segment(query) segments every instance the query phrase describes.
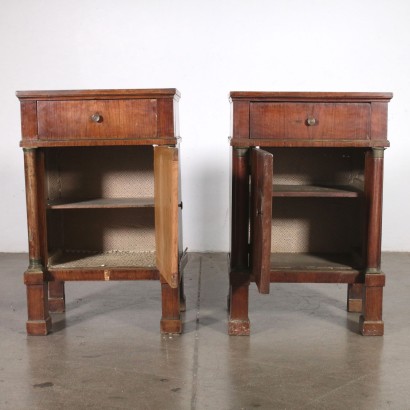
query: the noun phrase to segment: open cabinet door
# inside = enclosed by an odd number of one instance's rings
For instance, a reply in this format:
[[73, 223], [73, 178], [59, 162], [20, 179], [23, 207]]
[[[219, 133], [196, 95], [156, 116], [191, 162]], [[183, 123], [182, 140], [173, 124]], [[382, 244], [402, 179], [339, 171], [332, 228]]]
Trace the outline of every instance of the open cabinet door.
[[173, 288], [177, 288], [179, 284], [178, 263], [178, 148], [166, 146], [156, 146], [154, 149], [154, 169], [155, 203], [155, 226], [156, 248], [156, 262], [158, 270], [165, 281]]
[[272, 198], [273, 155], [263, 150], [254, 148], [251, 154], [251, 263], [252, 273], [260, 293], [269, 293], [270, 283], [270, 265], [271, 243]]

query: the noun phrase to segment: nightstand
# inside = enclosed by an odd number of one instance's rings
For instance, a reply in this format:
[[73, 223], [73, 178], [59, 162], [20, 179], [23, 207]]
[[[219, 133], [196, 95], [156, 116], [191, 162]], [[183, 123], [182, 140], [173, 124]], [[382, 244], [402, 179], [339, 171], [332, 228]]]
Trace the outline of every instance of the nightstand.
[[182, 237], [179, 231], [181, 220], [181, 209], [179, 177], [177, 105], [180, 95], [176, 89], [148, 89], [141, 90], [17, 91], [21, 106], [22, 136], [21, 146], [24, 152], [30, 265], [24, 275], [27, 292], [28, 315], [27, 333], [31, 335], [46, 335], [51, 329], [50, 312], [63, 312], [65, 308], [64, 281], [160, 280], [162, 297], [161, 333], [181, 333], [182, 327], [180, 311], [184, 309], [182, 270], [187, 258], [182, 251]]
[[361, 312], [360, 327], [362, 335], [382, 335], [384, 331], [382, 316], [382, 298], [385, 276], [381, 269], [381, 234], [384, 149], [390, 145], [387, 139], [387, 108], [392, 93], [231, 92], [232, 120], [232, 195], [229, 315], [229, 335], [248, 335], [250, 331], [248, 312], [248, 291], [250, 282], [255, 282], [260, 293], [269, 293], [271, 283], [328, 283], [348, 285], [347, 310], [353, 312]]

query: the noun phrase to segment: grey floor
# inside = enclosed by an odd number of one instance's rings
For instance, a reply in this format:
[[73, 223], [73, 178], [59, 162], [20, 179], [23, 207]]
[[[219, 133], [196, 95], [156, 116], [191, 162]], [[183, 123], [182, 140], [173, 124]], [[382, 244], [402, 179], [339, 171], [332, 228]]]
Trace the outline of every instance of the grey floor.
[[26, 254], [0, 254], [1, 291], [0, 306], [0, 409], [310, 409], [410, 409], [410, 275], [407, 269], [410, 262], [410, 254], [387, 253], [383, 255], [383, 264], [387, 277], [384, 305], [385, 337], [363, 337], [358, 334], [358, 314], [345, 313], [346, 285], [281, 284], [271, 286], [271, 295], [259, 295], [253, 284], [250, 294], [250, 314], [252, 335], [248, 337], [228, 337], [226, 331], [227, 257], [223, 254], [191, 254], [185, 273], [186, 283], [187, 311], [184, 316], [185, 332], [182, 336], [163, 336], [159, 335], [160, 295], [159, 282], [68, 283], [66, 287], [67, 299], [67, 314], [53, 315], [54, 332], [46, 337], [27, 337], [25, 333], [26, 307], [22, 275], [27, 263]]

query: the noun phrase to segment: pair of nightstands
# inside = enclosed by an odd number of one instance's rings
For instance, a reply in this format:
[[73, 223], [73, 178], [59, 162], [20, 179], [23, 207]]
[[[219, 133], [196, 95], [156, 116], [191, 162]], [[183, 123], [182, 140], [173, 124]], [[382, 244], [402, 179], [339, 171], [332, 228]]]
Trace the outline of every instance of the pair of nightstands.
[[[22, 116], [22, 146], [24, 150], [30, 263], [24, 277], [27, 288], [28, 313], [27, 332], [33, 335], [47, 334], [51, 328], [50, 312], [63, 312], [65, 308], [64, 282], [76, 280], [160, 280], [162, 292], [161, 332], [166, 333], [182, 332], [181, 311], [185, 309], [182, 272], [187, 257], [182, 251], [182, 236], [179, 232], [181, 214], [179, 177], [177, 104], [180, 96], [176, 89], [144, 90], [52, 91], [18, 92]], [[380, 260], [383, 151], [387, 145], [387, 105], [392, 96], [388, 93], [278, 93], [232, 92], [233, 123], [232, 140], [232, 223], [229, 302], [229, 335], [249, 335], [248, 302], [249, 283], [255, 281], [261, 293], [268, 293], [271, 282], [308, 283], [348, 283], [348, 311], [362, 311], [361, 332], [367, 335], [383, 335], [382, 294], [385, 278], [380, 269]]]

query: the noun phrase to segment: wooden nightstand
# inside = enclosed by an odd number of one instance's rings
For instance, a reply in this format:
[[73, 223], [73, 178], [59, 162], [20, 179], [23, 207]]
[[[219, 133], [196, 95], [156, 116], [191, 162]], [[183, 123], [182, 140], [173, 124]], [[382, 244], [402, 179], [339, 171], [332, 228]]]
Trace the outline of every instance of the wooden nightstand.
[[182, 238], [178, 231], [181, 215], [179, 178], [177, 105], [180, 95], [176, 89], [151, 89], [145, 90], [20, 91], [16, 93], [21, 103], [22, 137], [21, 145], [24, 151], [30, 264], [24, 275], [27, 292], [28, 314], [27, 333], [31, 335], [46, 335], [51, 329], [50, 312], [63, 312], [65, 308], [64, 281], [159, 280], [162, 291], [162, 308], [161, 333], [181, 333], [182, 327], [180, 311], [184, 309], [182, 270], [186, 259], [182, 252]]
[[387, 108], [392, 93], [323, 93], [231, 92], [232, 114], [232, 209], [230, 279], [229, 303], [230, 307], [229, 335], [247, 335], [250, 331], [248, 312], [248, 290], [250, 282], [255, 281], [260, 293], [269, 293], [270, 283], [346, 283], [348, 287], [347, 311], [362, 312], [360, 327], [362, 335], [382, 335], [384, 331], [382, 316], [382, 298], [385, 276], [380, 270], [383, 166], [384, 149], [390, 145], [387, 139]]

